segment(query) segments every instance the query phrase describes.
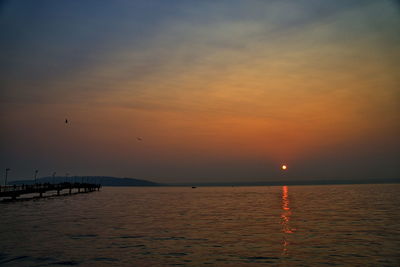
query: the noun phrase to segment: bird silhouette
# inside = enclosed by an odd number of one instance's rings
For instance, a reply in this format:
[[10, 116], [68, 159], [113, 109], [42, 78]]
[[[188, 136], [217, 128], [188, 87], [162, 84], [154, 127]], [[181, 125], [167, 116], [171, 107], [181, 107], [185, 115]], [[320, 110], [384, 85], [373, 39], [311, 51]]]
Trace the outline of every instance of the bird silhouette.
[[136, 137], [138, 141], [142, 141], [142, 138], [138, 137]]
[[68, 119], [65, 119], [65, 123], [68, 124]]

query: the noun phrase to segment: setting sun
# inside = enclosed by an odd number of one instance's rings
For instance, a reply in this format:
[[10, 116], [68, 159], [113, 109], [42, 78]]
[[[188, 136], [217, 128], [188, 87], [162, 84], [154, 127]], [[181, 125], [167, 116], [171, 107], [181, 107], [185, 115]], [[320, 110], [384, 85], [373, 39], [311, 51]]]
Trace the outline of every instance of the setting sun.
[[287, 169], [287, 165], [282, 165], [281, 168], [282, 170], [286, 170]]

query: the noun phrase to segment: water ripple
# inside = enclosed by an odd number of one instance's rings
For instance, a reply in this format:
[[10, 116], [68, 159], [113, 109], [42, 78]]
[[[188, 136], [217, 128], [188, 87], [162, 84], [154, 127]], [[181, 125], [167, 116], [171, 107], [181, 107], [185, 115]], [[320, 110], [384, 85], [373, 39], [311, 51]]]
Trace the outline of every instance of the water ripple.
[[400, 202], [399, 185], [346, 185], [340, 186], [239, 187], [205, 187], [195, 192], [186, 188], [106, 188], [94, 194], [62, 198], [56, 198], [0, 204], [2, 215], [0, 237], [0, 265], [11, 266], [61, 266], [66, 265], [99, 266], [109, 265], [124, 266], [200, 266], [204, 265], [219, 266], [256, 266], [260, 265], [287, 266], [337, 265], [344, 266], [399, 266], [398, 248], [400, 244]]

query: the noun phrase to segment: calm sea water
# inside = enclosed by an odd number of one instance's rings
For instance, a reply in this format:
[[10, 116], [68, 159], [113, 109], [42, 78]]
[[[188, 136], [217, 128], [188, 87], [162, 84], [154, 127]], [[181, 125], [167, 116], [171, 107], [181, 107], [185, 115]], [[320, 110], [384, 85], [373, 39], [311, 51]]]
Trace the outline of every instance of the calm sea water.
[[9, 203], [0, 203], [0, 266], [57, 266], [68, 265], [91, 266], [306, 266], [340, 265], [349, 266], [400, 266], [400, 185], [391, 185], [288, 186], [260, 187], [199, 187], [195, 189], [186, 187], [130, 188], [103, 188], [100, 192]]

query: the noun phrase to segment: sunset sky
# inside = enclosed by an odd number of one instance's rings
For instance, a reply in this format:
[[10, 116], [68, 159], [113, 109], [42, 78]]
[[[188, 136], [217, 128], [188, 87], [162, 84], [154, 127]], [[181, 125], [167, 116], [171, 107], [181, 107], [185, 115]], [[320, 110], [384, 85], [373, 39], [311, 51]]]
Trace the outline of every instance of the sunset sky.
[[[94, 1], [2, 1], [0, 5], [0, 163], [2, 184], [5, 168], [10, 168], [10, 180], [32, 178], [35, 169], [39, 169], [39, 176], [49, 176], [55, 171], [59, 175], [105, 175], [146, 179], [158, 182], [191, 182], [260, 181], [306, 179], [336, 179], [400, 178], [400, 6], [398, 1], [345, 0], [341, 1], [308, 0], [278, 1], [235, 0], [207, 1], [192, 0]], [[281, 164], [287, 164], [288, 170], [282, 171]]]

